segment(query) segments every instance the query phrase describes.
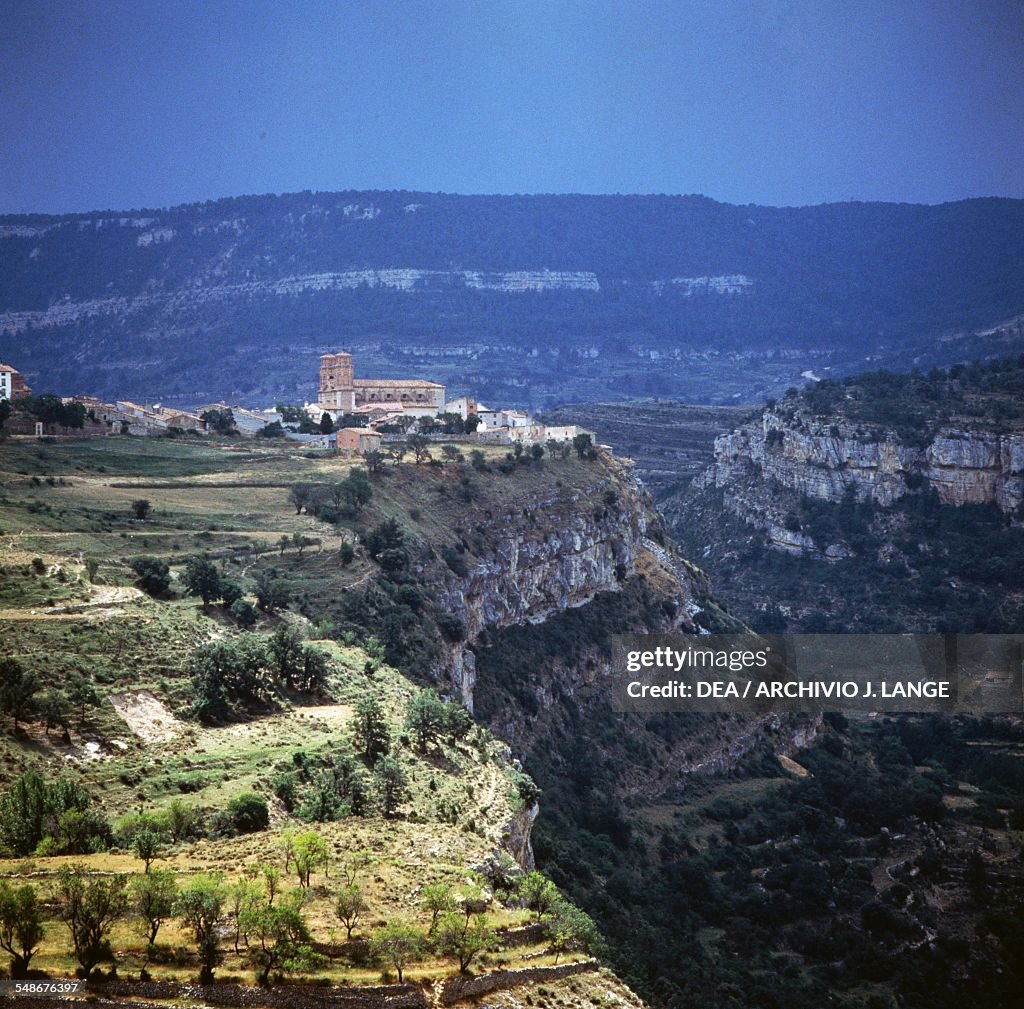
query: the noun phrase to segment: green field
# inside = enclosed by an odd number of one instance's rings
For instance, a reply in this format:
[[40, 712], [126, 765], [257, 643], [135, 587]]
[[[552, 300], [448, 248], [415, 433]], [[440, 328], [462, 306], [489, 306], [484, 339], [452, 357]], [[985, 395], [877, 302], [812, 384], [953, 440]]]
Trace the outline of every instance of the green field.
[[[254, 792], [269, 803], [270, 825], [254, 833], [164, 840], [156, 866], [170, 867], [183, 885], [198, 872], [221, 872], [231, 884], [248, 864], [284, 865], [279, 845], [282, 831], [315, 829], [329, 842], [334, 870], [315, 872], [302, 910], [317, 942], [336, 942], [345, 932], [331, 908], [340, 870], [353, 851], [370, 853], [358, 876], [370, 908], [354, 934], [366, 936], [389, 919], [425, 922], [417, 895], [425, 883], [442, 880], [465, 889], [471, 867], [483, 864], [501, 844], [522, 801], [507, 748], [481, 727], [420, 752], [402, 727], [407, 704], [422, 685], [383, 660], [371, 626], [343, 633], [324, 615], [349, 592], [364, 592], [379, 580], [379, 567], [359, 544], [368, 531], [388, 518], [400, 522], [411, 557], [428, 557], [448, 544], [473, 550], [475, 527], [523, 510], [567, 481], [596, 487], [601, 479], [591, 466], [573, 458], [519, 468], [505, 475], [474, 470], [467, 464], [390, 466], [372, 479], [373, 498], [356, 517], [332, 524], [295, 510], [287, 492], [296, 481], [328, 485], [344, 479], [356, 463], [279, 444], [205, 443], [122, 437], [91, 441], [0, 443], [0, 629], [4, 655], [37, 677], [41, 697], [61, 693], [76, 676], [96, 691], [91, 701], [72, 704], [63, 725], [48, 726], [40, 713], [0, 732], [0, 793], [28, 770], [77, 782], [114, 828], [113, 844], [100, 851], [56, 854], [44, 844], [35, 854], [0, 857], [0, 876], [17, 883], [27, 879], [46, 897], [62, 864], [79, 863], [96, 872], [140, 873], [143, 864], [126, 848], [125, 818], [185, 806], [207, 823], [239, 796]], [[328, 674], [321, 688], [308, 696], [291, 691], [220, 724], [196, 720], [191, 663], [196, 650], [217, 642], [267, 641], [283, 625], [326, 658]], [[327, 822], [302, 823], [275, 790], [280, 779], [299, 768], [322, 769], [352, 749], [354, 706], [370, 696], [379, 700], [408, 789], [390, 817], [377, 808]], [[186, 561], [203, 554], [252, 601], [260, 573], [271, 573], [287, 586], [292, 602], [284, 609], [260, 612], [255, 627], [244, 631], [216, 599], [207, 606], [184, 590]], [[168, 921], [149, 957], [136, 921], [125, 917], [110, 936], [121, 975], [145, 969], [155, 978], [186, 980], [198, 972], [196, 956], [180, 923]], [[60, 977], [75, 970], [66, 927], [51, 919], [32, 967]], [[364, 960], [328, 962], [315, 971], [316, 978], [345, 983], [377, 982], [382, 967]], [[169, 564], [170, 587], [154, 596], [141, 590], [131, 564], [144, 555]], [[543, 943], [484, 953], [477, 965], [553, 962]], [[520, 924], [530, 913], [491, 899], [484, 914], [491, 928]], [[430, 953], [409, 970], [420, 980], [451, 974], [451, 959]], [[251, 970], [229, 944], [218, 976], [252, 979]], [[152, 505], [146, 519], [137, 518], [132, 504], [143, 497]], [[350, 564], [338, 560], [344, 541], [358, 546]], [[488, 463], [503, 462], [505, 451], [487, 448]]]

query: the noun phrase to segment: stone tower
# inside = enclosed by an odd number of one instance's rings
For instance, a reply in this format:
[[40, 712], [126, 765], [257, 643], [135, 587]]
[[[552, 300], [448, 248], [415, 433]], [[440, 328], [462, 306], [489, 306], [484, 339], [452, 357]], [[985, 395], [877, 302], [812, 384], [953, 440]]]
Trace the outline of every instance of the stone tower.
[[352, 357], [350, 353], [341, 352], [334, 354], [323, 354], [320, 359], [320, 378], [318, 404], [323, 410], [338, 411], [351, 411], [355, 405], [354, 380]]

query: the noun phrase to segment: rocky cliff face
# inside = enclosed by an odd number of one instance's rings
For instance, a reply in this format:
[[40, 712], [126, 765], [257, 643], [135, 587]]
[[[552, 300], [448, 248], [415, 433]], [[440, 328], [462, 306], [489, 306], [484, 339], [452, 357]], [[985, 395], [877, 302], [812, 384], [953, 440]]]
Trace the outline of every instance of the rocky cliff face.
[[476, 669], [472, 646], [487, 629], [542, 622], [554, 613], [585, 604], [602, 592], [619, 592], [623, 584], [636, 576], [639, 562], [660, 568], [664, 577], [674, 581], [684, 608], [695, 609], [694, 599], [702, 589], [702, 576], [678, 566], [647, 534], [660, 521], [647, 494], [622, 464], [608, 457], [588, 487], [557, 487], [555, 492], [514, 512], [498, 513], [478, 525], [475, 530], [487, 545], [486, 551], [463, 577], [447, 572], [438, 589], [443, 610], [460, 618], [466, 627], [466, 640], [450, 647], [441, 672], [449, 678], [468, 707], [473, 710]]
[[[1024, 433], [978, 428], [947, 426], [914, 445], [882, 427], [835, 418], [818, 419], [798, 410], [765, 409], [760, 418], [716, 439], [714, 463], [693, 483], [692, 494], [715, 488], [723, 491], [725, 508], [765, 531], [772, 546], [792, 553], [815, 552], [814, 542], [800, 530], [787, 527], [784, 519], [785, 491], [823, 501], [838, 502], [848, 493], [886, 508], [906, 495], [933, 487], [942, 503], [955, 506], [994, 503], [1006, 514], [1018, 510], [1024, 500]], [[846, 555], [843, 547], [837, 544], [826, 556], [835, 560]]]
[[[458, 618], [466, 628], [465, 640], [448, 645], [436, 671], [472, 710], [533, 767], [538, 750], [560, 751], [576, 736], [579, 741], [611, 731], [617, 742], [607, 744], [603, 759], [613, 766], [617, 794], [671, 795], [685, 789], [691, 776], [727, 772], [762, 744], [782, 753], [813, 739], [816, 725], [784, 719], [718, 718], [682, 715], [668, 745], [638, 717], [617, 718], [608, 707], [611, 661], [607, 638], [619, 633], [692, 633], [743, 628], [714, 603], [705, 574], [677, 554], [647, 493], [627, 465], [607, 454], [584, 481], [548, 484], [544, 496], [522, 501], [473, 525], [475, 558], [461, 575], [444, 566], [436, 574], [435, 591], [443, 611]], [[617, 748], [625, 737], [664, 751], [659, 762], [641, 764]], [[517, 858], [529, 860], [530, 819], [510, 830]]]

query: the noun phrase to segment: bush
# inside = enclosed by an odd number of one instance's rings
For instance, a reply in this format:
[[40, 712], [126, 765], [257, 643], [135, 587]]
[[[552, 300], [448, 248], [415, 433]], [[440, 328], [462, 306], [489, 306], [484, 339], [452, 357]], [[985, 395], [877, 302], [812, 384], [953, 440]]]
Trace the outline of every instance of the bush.
[[251, 603], [244, 599], [238, 598], [231, 604], [229, 612], [232, 617], [240, 627], [249, 628], [255, 625], [259, 616], [257, 608]]
[[258, 607], [265, 612], [274, 612], [287, 606], [290, 600], [290, 594], [286, 583], [275, 575], [272, 569], [270, 572], [260, 572], [256, 579], [255, 593], [256, 593]]
[[232, 799], [228, 804], [227, 811], [236, 830], [240, 833], [249, 833], [265, 829], [269, 824], [269, 809], [266, 801], [262, 796], [249, 792]]

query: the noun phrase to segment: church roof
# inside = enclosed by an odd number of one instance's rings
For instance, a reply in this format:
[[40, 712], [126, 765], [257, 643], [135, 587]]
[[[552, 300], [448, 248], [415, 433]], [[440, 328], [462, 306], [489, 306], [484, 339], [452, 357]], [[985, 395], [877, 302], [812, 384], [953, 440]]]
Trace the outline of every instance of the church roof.
[[354, 387], [363, 388], [377, 388], [381, 387], [396, 388], [443, 388], [442, 384], [420, 379], [364, 379], [354, 378], [353, 383]]

